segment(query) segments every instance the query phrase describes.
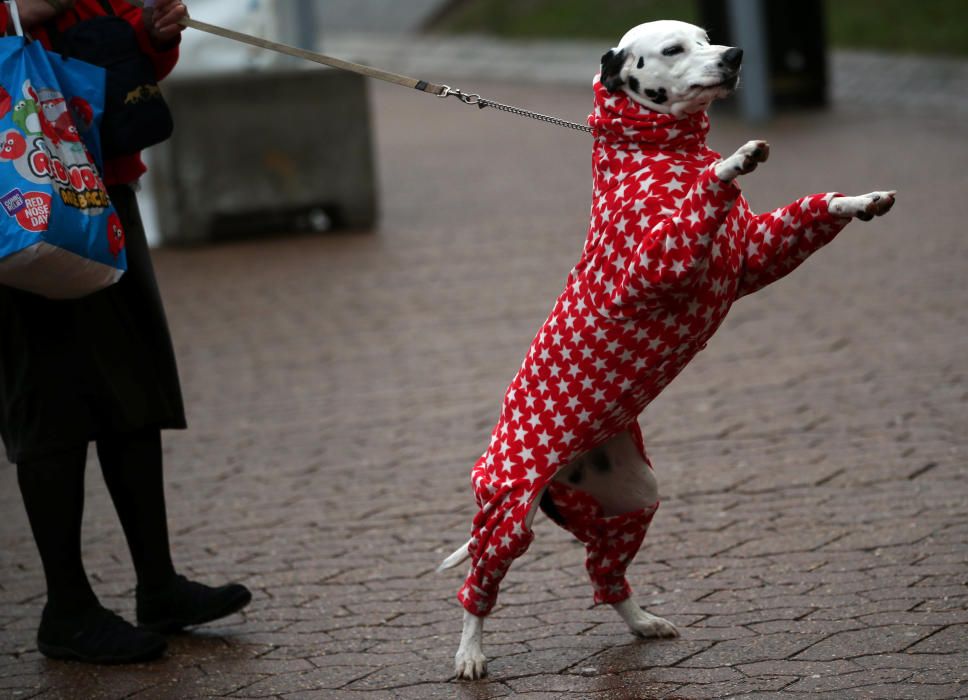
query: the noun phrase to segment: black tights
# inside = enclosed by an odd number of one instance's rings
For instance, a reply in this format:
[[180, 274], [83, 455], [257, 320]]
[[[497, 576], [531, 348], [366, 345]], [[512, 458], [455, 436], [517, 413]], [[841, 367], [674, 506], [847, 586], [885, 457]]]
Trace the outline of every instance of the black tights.
[[[20, 462], [17, 469], [18, 480], [30, 523], [41, 557], [48, 589], [48, 604], [52, 610], [68, 613], [93, 605], [98, 601], [89, 584], [81, 559], [81, 528], [84, 499], [84, 479], [87, 445], [83, 445], [45, 457]], [[174, 575], [169, 546], [163, 483], [160, 431], [152, 428], [130, 433], [109, 436], [96, 440], [97, 451], [103, 475], [123, 528], [133, 560], [139, 586], [149, 588], [165, 585]]]

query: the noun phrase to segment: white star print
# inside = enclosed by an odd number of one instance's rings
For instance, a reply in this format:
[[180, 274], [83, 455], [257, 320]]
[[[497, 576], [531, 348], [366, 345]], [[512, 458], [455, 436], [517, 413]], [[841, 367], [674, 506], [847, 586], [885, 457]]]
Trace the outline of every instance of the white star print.
[[673, 192], [679, 190], [685, 191], [685, 182], [680, 181], [676, 179], [672, 179], [666, 186], [667, 192]]

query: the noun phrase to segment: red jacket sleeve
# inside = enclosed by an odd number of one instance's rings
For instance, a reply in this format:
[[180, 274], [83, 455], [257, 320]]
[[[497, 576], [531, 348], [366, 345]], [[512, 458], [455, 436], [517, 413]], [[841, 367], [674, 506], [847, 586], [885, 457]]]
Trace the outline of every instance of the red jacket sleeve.
[[[135, 28], [142, 51], [151, 58], [154, 64], [157, 80], [161, 80], [171, 72], [177, 63], [180, 43], [180, 36], [173, 41], [166, 47], [160, 50], [152, 42], [143, 21], [143, 10], [123, 0], [110, 0], [115, 13], [126, 20]], [[91, 0], [82, 0], [83, 4]]]

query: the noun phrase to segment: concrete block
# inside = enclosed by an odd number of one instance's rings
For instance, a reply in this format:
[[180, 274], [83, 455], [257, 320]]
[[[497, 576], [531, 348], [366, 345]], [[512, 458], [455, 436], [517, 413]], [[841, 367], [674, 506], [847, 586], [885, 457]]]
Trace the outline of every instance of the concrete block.
[[333, 227], [370, 228], [377, 218], [377, 192], [366, 79], [335, 70], [294, 68], [171, 79], [165, 86], [165, 94], [174, 115], [176, 127], [173, 138], [152, 150], [152, 184], [157, 201], [162, 244], [200, 243], [220, 239]]

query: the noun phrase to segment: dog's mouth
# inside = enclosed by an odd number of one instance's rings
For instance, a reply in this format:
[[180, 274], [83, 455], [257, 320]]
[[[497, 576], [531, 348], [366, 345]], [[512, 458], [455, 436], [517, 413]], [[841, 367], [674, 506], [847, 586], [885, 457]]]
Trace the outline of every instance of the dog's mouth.
[[738, 72], [716, 83], [710, 84], [693, 84], [690, 88], [695, 89], [707, 90], [724, 89], [730, 91], [735, 89], [739, 80], [739, 74]]

